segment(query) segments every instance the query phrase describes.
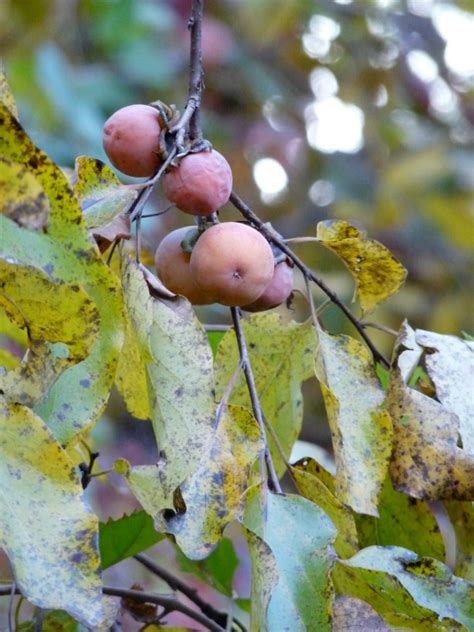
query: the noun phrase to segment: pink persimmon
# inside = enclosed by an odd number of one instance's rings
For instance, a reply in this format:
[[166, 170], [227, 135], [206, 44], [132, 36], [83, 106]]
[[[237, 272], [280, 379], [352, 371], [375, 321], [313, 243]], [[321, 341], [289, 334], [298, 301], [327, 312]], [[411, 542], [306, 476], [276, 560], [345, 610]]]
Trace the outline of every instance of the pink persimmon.
[[221, 208], [229, 199], [232, 188], [232, 171], [226, 159], [218, 152], [214, 150], [206, 150], [196, 153], [191, 153], [182, 158], [178, 166], [171, 166], [163, 178], [163, 187], [166, 197], [177, 206], [180, 210], [193, 215], [207, 216]]

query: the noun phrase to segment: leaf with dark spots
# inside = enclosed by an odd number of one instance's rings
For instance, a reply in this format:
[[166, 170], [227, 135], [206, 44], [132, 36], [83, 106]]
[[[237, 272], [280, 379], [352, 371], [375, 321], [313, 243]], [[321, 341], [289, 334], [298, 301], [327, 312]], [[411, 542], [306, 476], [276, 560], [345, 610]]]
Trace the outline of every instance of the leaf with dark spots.
[[[212, 352], [204, 329], [197, 319], [189, 302], [183, 299], [176, 302], [152, 299], [141, 268], [128, 256], [123, 257], [122, 279], [130, 328], [134, 338], [136, 364], [144, 368], [137, 391], [145, 402], [150, 402], [150, 414], [159, 449], [166, 451], [167, 461], [160, 460], [156, 468], [157, 487], [155, 491], [153, 505], [155, 514], [162, 509], [172, 507], [173, 494], [177, 487], [195, 471], [212, 440], [216, 406], [213, 394], [214, 385]], [[130, 379], [136, 385], [135, 375], [128, 369], [128, 374], [120, 373], [121, 392], [129, 392], [124, 387]], [[178, 389], [180, 396], [175, 396]]]
[[378, 499], [387, 473], [391, 450], [392, 428], [390, 419], [383, 406], [385, 395], [375, 373], [371, 356], [363, 344], [347, 336], [332, 336], [318, 328], [319, 348], [316, 361], [316, 375], [320, 382], [332, 436], [337, 471], [336, 482], [336, 495], [342, 502], [358, 512], [378, 516]]
[[[229, 406], [224, 413], [209, 448], [204, 453], [196, 471], [179, 487], [185, 511], [167, 520], [161, 512], [155, 519], [156, 530], [173, 534], [179, 546], [188, 558], [198, 560], [208, 556], [216, 546], [226, 525], [232, 520], [240, 516], [242, 509], [242, 496], [249, 485], [249, 478], [251, 467], [264, 447], [256, 421], [248, 411], [240, 407]], [[134, 484], [133, 469], [129, 479], [132, 487], [140, 501], [140, 491]]]
[[[23, 406], [5, 403], [0, 397], [0, 547], [5, 550], [12, 565], [17, 586], [29, 601], [40, 608], [64, 610], [88, 627], [107, 629], [115, 618], [116, 606], [102, 595], [99, 558], [97, 546], [98, 520], [82, 501], [82, 488], [73, 463], [40, 418]], [[15, 472], [21, 462], [20, 476]]]
[[362, 550], [351, 559], [338, 562], [333, 572], [334, 581], [338, 592], [365, 600], [377, 610], [389, 624], [403, 627], [404, 623], [411, 629], [427, 631], [444, 629], [451, 630], [472, 630], [474, 623], [474, 586], [464, 580], [453, 575], [447, 566], [437, 560], [426, 558], [420, 558], [413, 552], [400, 547], [384, 547], [374, 546]]
[[317, 223], [317, 237], [323, 245], [334, 252], [344, 263], [354, 278], [356, 283], [355, 295], [359, 300], [362, 310], [366, 314], [374, 310], [379, 303], [398, 291], [405, 281], [407, 271], [385, 246], [375, 240], [367, 238], [365, 234], [344, 220], [328, 220]]
[[4, 158], [0, 158], [0, 189], [1, 193], [0, 212], [14, 221], [22, 227], [33, 230], [41, 230], [47, 225], [49, 214], [49, 204], [43, 188], [35, 176], [27, 167], [19, 163], [15, 163]]

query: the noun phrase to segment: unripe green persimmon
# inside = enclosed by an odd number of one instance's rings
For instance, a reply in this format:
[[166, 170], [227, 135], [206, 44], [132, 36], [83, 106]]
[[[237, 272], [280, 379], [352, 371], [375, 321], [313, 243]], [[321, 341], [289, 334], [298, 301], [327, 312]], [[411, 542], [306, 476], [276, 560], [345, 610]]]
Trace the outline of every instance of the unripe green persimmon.
[[191, 153], [182, 158], [178, 166], [171, 166], [163, 178], [163, 187], [166, 197], [181, 210], [194, 215], [207, 216], [221, 208], [229, 199], [232, 188], [232, 172], [226, 159], [218, 152], [214, 150], [207, 150], [196, 153]]
[[253, 312], [258, 312], [267, 310], [276, 307], [288, 299], [293, 290], [294, 284], [294, 278], [293, 269], [287, 261], [282, 261], [275, 266], [273, 275], [271, 280], [261, 295], [252, 303], [243, 307], [246, 311]]
[[234, 222], [227, 222], [212, 226], [200, 236], [192, 251], [190, 262], [190, 272], [203, 291], [215, 297], [217, 302], [230, 306], [242, 306], [253, 302], [261, 295], [271, 280], [274, 269], [274, 261], [271, 247], [264, 237], [256, 230], [245, 224]]
[[166, 235], [157, 248], [155, 255], [155, 265], [158, 276], [166, 287], [171, 291], [186, 297], [191, 303], [196, 305], [209, 304], [215, 302], [212, 297], [202, 290], [196, 282], [190, 272], [190, 253], [184, 252], [180, 244], [192, 230], [196, 230], [196, 226], [187, 226], [173, 231]]
[[162, 162], [159, 156], [161, 127], [158, 111], [149, 105], [133, 104], [120, 109], [110, 116], [104, 125], [103, 134], [103, 143], [104, 149], [112, 164], [126, 175], [137, 177], [148, 177], [155, 174]]

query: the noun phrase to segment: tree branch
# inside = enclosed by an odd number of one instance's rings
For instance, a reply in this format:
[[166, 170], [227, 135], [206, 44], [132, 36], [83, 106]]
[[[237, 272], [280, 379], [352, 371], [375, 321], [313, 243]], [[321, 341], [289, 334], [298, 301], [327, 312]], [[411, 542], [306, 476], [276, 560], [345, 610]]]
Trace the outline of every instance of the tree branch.
[[190, 19], [188, 24], [190, 31], [190, 69], [188, 93], [188, 102], [182, 118], [187, 117], [187, 112], [191, 111], [190, 115], [189, 133], [191, 140], [200, 139], [202, 135], [200, 124], [200, 112], [201, 96], [203, 88], [202, 46], [201, 36], [202, 34], [202, 28], [203, 8], [204, 0], [193, 0]]
[[294, 253], [280, 237], [277, 232], [263, 222], [241, 198], [233, 191], [230, 197], [230, 201], [241, 213], [250, 222], [270, 241], [279, 247], [293, 262], [296, 267], [302, 272], [304, 276], [312, 281], [328, 296], [330, 300], [340, 308], [357, 330], [371, 352], [375, 360], [380, 362], [388, 368], [390, 367], [390, 363], [384, 356], [375, 346], [365, 331], [365, 327], [361, 322], [328, 286], [307, 267], [302, 260], [298, 257]]
[[247, 347], [241, 324], [240, 311], [238, 307], [231, 307], [231, 312], [239, 350], [240, 357], [242, 362], [245, 376], [254, 414], [256, 419], [265, 445], [264, 452], [264, 457], [269, 478], [270, 488], [277, 493], [282, 493], [280, 485], [271, 456], [266, 435], [264, 420], [257, 392], [254, 378], [248, 354]]
[[[171, 596], [154, 593], [144, 592], [136, 590], [106, 586], [103, 586], [102, 590], [103, 594], [133, 600], [142, 603], [152, 603], [165, 608], [168, 612], [177, 611], [182, 613], [205, 626], [212, 632], [225, 632], [225, 628], [222, 627], [205, 615], [190, 608]], [[10, 585], [0, 586], [0, 596], [12, 594], [14, 586]], [[14, 594], [21, 594], [18, 588], [14, 588]]]
[[[224, 627], [227, 626], [228, 614], [218, 611], [211, 605], [203, 600], [199, 595], [197, 590], [191, 587], [178, 577], [177, 577], [164, 568], [154, 562], [155, 561], [143, 554], [138, 554], [133, 557], [149, 570], [167, 583], [172, 590], [179, 591], [191, 601], [207, 616], [218, 624]], [[238, 624], [240, 629], [244, 629], [241, 624]]]

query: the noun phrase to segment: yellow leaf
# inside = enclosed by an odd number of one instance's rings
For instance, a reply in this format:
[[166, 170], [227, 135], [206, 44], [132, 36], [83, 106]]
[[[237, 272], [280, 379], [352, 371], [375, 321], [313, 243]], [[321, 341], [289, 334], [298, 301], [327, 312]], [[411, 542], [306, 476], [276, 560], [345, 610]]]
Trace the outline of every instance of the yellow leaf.
[[398, 291], [404, 282], [407, 274], [406, 270], [387, 248], [377, 241], [366, 237], [363, 233], [345, 221], [329, 221], [319, 222], [317, 226], [317, 237], [323, 245], [334, 252], [344, 263], [354, 278], [356, 283], [355, 297], [359, 300], [362, 310], [366, 314], [374, 310], [379, 303]]
[[47, 224], [49, 215], [49, 206], [47, 198], [38, 180], [24, 165], [12, 162], [4, 158], [0, 158], [0, 190], [2, 194], [0, 200], [0, 212], [14, 220], [18, 224], [26, 228], [37, 230], [44, 228]]
[[106, 629], [113, 623], [116, 607], [107, 599], [103, 599], [98, 550], [98, 519], [84, 504], [82, 498], [83, 491], [74, 465], [59, 443], [55, 440], [42, 420], [30, 410], [18, 404], [7, 404], [0, 397], [0, 545], [6, 552], [13, 566], [17, 586], [29, 601], [41, 608], [65, 610], [88, 627]]
[[316, 362], [316, 374], [320, 382], [332, 435], [337, 472], [336, 481], [336, 495], [344, 504], [348, 505], [358, 512], [378, 516], [378, 500], [386, 474], [390, 457], [392, 432], [390, 418], [382, 408], [384, 393], [374, 372], [372, 358], [363, 344], [347, 336], [332, 336], [319, 329], [319, 349]]

